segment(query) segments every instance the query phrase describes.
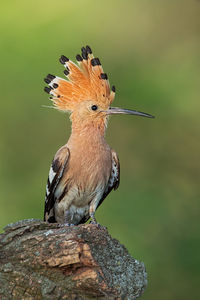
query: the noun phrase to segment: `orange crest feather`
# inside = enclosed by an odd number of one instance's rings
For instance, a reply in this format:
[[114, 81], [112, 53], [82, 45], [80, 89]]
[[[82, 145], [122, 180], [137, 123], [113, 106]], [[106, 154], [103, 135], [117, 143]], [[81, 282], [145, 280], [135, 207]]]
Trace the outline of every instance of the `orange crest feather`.
[[115, 87], [113, 86], [111, 91], [107, 76], [104, 72], [99, 59], [93, 56], [91, 48], [88, 46], [82, 48], [82, 55], [77, 55], [76, 58], [79, 64], [79, 66], [75, 64], [62, 54], [60, 61], [65, 67], [64, 73], [67, 78], [67, 80], [61, 78], [50, 74], [45, 78], [45, 82], [50, 86], [43, 89], [48, 93], [54, 97], [51, 98], [55, 107], [56, 108], [63, 111], [73, 111], [76, 105], [85, 100], [94, 100], [98, 104], [110, 105], [113, 102], [115, 94]]

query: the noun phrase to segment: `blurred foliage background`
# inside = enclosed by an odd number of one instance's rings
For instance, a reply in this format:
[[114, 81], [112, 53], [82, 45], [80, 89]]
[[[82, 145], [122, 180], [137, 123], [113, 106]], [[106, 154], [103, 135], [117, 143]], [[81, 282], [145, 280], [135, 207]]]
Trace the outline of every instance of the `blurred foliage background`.
[[110, 233], [124, 244], [133, 256], [145, 262], [148, 273], [148, 287], [142, 299], [154, 299], [172, 300], [197, 299], [200, 261], [199, 248], [199, 222], [200, 140], [199, 94], [200, 68], [200, 1], [194, 0], [150, 0], [112, 0], [108, 1], [76, 0], [41, 1], [11, 0], [1, 2], [0, 36], [1, 78], [1, 99], [0, 120], [1, 126], [0, 159], [0, 228], [11, 222], [26, 218], [42, 218], [46, 180], [52, 158], [59, 147], [67, 142], [70, 132], [70, 122], [67, 116], [41, 106], [50, 104], [48, 95], [43, 92], [44, 83], [43, 78], [49, 73], [62, 75], [63, 68], [57, 60], [62, 53], [73, 59], [83, 45], [89, 44], [96, 56], [100, 57], [104, 71], [108, 73], [111, 84], [115, 84], [117, 91], [115, 105], [139, 110], [156, 115], [155, 120], [126, 116], [113, 116], [110, 121], [107, 136], [108, 143], [119, 153], [121, 165], [121, 187], [109, 196], [97, 212], [98, 221], [108, 227]]

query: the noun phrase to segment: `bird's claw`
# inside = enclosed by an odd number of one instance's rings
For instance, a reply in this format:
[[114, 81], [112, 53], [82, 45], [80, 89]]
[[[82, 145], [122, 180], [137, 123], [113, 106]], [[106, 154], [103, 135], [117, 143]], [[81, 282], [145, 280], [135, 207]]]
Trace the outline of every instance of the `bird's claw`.
[[99, 228], [102, 228], [102, 225], [100, 223], [92, 221], [90, 221], [90, 224], [95, 225]]
[[99, 224], [96, 220], [95, 215], [94, 217], [94, 213], [91, 214], [91, 219], [90, 224], [97, 225], [98, 228], [101, 228], [102, 227], [101, 224]]
[[71, 227], [76, 225], [69, 223], [62, 223], [64, 224], [59, 224], [59, 227]]

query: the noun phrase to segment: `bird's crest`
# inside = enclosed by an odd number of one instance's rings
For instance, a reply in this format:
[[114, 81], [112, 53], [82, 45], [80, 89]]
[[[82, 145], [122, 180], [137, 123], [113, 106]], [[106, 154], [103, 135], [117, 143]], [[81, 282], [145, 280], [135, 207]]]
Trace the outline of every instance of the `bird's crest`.
[[88, 46], [81, 48], [81, 55], [77, 54], [76, 58], [78, 65], [74, 63], [66, 57], [62, 55], [59, 60], [65, 67], [64, 73], [67, 78], [67, 80], [50, 74], [45, 78], [45, 82], [50, 86], [44, 88], [45, 91], [51, 95], [51, 100], [53, 101], [54, 107], [62, 111], [73, 111], [76, 105], [83, 101], [88, 100], [95, 100], [99, 104], [105, 105], [109, 105], [113, 102], [115, 94], [115, 87], [113, 86], [111, 90], [107, 76], [104, 72], [100, 62], [99, 58], [94, 57], [91, 48]]

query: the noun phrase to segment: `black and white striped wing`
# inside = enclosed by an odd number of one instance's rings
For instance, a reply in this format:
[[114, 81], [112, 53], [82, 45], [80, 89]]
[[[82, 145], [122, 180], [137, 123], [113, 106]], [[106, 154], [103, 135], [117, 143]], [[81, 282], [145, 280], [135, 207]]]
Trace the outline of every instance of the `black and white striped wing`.
[[54, 207], [56, 199], [55, 197], [55, 193], [56, 189], [62, 178], [64, 172], [67, 166], [67, 165], [69, 158], [69, 149], [65, 146], [64, 146], [57, 152], [52, 162], [52, 164], [50, 168], [49, 174], [46, 187], [45, 205], [44, 212], [44, 221], [47, 221], [51, 223], [57, 222], [56, 221], [54, 213]]

